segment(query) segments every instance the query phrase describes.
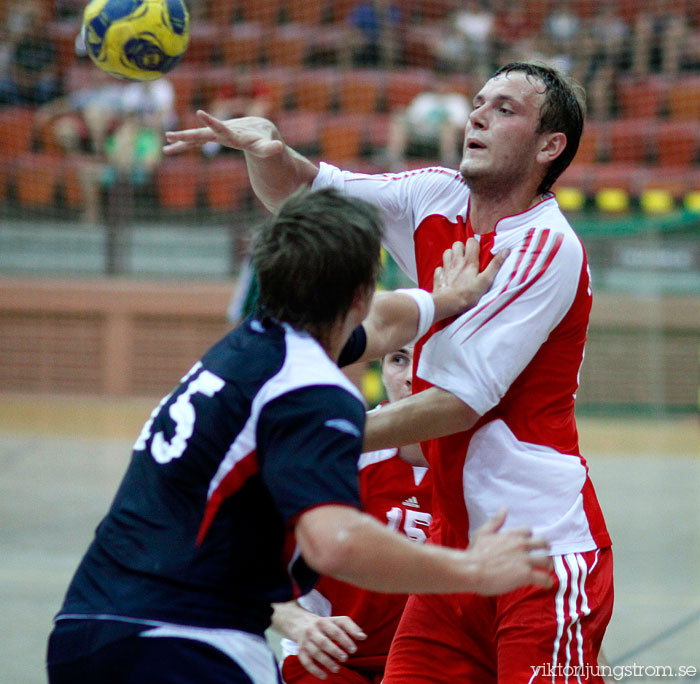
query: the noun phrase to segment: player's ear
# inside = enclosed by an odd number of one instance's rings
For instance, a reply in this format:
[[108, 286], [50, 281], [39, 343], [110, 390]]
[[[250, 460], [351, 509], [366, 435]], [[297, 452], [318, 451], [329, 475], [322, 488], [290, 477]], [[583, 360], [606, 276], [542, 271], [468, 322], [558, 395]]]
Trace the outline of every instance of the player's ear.
[[562, 154], [567, 144], [567, 138], [565, 133], [561, 132], [549, 132], [542, 135], [539, 149], [536, 158], [537, 161], [542, 164], [549, 164]]

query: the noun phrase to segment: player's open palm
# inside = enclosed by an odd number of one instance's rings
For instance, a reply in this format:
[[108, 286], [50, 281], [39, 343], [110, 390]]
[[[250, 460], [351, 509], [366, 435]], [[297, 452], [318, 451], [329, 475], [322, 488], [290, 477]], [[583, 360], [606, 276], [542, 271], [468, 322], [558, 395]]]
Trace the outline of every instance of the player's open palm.
[[548, 587], [552, 584], [551, 570], [552, 560], [545, 554], [549, 544], [542, 538], [534, 537], [528, 528], [519, 528], [500, 531], [505, 521], [506, 511], [501, 511], [476, 531], [469, 546], [480, 568], [482, 578], [475, 592], [486, 595], [493, 595], [507, 592], [522, 586], [530, 584]]
[[449, 295], [454, 299], [454, 313], [460, 313], [474, 306], [485, 292], [490, 288], [501, 266], [509, 254], [509, 250], [501, 250], [490, 262], [483, 271], [479, 273], [479, 242], [473, 238], [469, 238], [466, 243], [458, 241], [443, 253], [443, 265], [437, 268], [434, 274], [433, 292]]
[[362, 629], [349, 617], [343, 616], [320, 617], [309, 614], [309, 618], [305, 625], [299, 629], [297, 640], [299, 661], [312, 675], [325, 680], [327, 671], [334, 672], [338, 671], [338, 664], [344, 662], [350, 654], [356, 651], [355, 641], [367, 638]]
[[217, 142], [223, 146], [241, 150], [258, 157], [268, 157], [279, 153], [285, 148], [275, 124], [261, 117], [244, 117], [222, 121], [202, 110], [198, 110], [197, 115], [205, 126], [200, 128], [196, 128], [167, 132], [165, 137], [168, 144], [163, 147], [164, 153], [172, 155], [200, 147], [209, 142]]

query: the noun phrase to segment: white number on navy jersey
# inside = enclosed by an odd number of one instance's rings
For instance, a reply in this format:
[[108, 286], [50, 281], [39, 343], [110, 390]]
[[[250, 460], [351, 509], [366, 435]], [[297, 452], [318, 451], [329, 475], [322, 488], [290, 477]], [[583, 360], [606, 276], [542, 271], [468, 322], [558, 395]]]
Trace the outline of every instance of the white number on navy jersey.
[[[154, 459], [159, 463], [164, 464], [182, 456], [187, 446], [187, 442], [193, 433], [196, 415], [191, 399], [196, 394], [202, 394], [211, 398], [225, 386], [225, 381], [209, 371], [204, 370], [195, 379], [190, 381], [185, 390], [169, 408], [169, 415], [175, 424], [175, 432], [171, 440], [167, 441], [162, 431], [153, 434], [150, 451]], [[164, 398], [153, 412], [143, 428], [134, 446], [134, 450], [144, 450], [151, 435], [153, 423], [159, 412], [172, 395], [172, 393]], [[199, 362], [182, 379], [183, 384], [202, 367]]]
[[426, 530], [430, 525], [432, 518], [431, 514], [424, 512], [406, 509], [406, 510], [399, 507], [392, 507], [387, 513], [387, 524], [389, 528], [395, 531], [399, 531], [403, 519], [403, 531], [405, 535], [411, 539], [420, 543], [424, 543], [427, 538]]

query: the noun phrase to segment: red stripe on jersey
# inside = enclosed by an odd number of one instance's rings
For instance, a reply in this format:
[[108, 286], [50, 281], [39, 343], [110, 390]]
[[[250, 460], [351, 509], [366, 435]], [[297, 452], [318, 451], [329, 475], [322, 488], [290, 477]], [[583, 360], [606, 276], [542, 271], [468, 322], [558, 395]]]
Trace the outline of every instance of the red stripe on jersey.
[[201, 545], [215, 516], [223, 502], [242, 487], [249, 478], [258, 472], [258, 464], [255, 450], [254, 449], [237, 462], [233, 468], [223, 479], [208, 499], [200, 528], [196, 540], [197, 546]]
[[[508, 280], [501, 290], [498, 296], [502, 295], [508, 288], [518, 274], [521, 264], [533, 238], [535, 229], [531, 229], [527, 235], [518, 256], [515, 266], [512, 271]], [[480, 307], [474, 310], [467, 316], [462, 324], [454, 331], [454, 335], [471, 320], [490, 306], [493, 302], [487, 302]], [[489, 263], [494, 256], [489, 253], [490, 258], [488, 260]], [[484, 268], [480, 266], [480, 271]]]
[[[558, 252], [563, 241], [563, 234], [557, 234], [553, 245], [544, 262], [535, 276], [523, 287], [516, 292], [474, 330], [461, 341], [461, 345], [465, 342], [496, 316], [526, 292], [542, 277]], [[519, 285], [523, 283], [531, 270], [534, 262], [541, 252], [541, 246], [543, 239], [541, 238], [526, 272], [521, 279]], [[450, 337], [454, 337], [458, 331], [456, 330]], [[546, 236], [542, 237], [546, 240]]]

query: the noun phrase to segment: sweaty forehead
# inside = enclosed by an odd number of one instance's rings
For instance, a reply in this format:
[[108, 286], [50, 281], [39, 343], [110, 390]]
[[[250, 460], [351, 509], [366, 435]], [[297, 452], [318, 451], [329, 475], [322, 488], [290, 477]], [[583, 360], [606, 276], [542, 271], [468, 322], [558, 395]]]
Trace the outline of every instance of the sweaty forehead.
[[531, 106], [539, 110], [545, 99], [545, 84], [538, 78], [522, 72], [503, 73], [488, 80], [477, 95], [477, 98], [490, 99], [507, 98]]

